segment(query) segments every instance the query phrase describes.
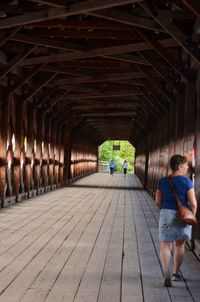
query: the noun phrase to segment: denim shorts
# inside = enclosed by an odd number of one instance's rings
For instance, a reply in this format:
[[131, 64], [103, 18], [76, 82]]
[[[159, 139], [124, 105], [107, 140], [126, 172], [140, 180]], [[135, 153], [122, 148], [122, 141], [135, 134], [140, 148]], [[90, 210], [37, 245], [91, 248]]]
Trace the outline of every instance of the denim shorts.
[[184, 223], [179, 219], [178, 214], [176, 210], [166, 209], [161, 209], [160, 213], [159, 222], [159, 240], [162, 241], [186, 240], [190, 240], [191, 236], [192, 226]]

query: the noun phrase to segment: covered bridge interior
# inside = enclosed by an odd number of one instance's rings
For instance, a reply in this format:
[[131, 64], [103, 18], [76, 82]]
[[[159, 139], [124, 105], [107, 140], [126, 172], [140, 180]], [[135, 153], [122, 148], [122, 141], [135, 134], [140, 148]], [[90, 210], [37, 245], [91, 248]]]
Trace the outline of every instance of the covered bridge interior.
[[[161, 0], [144, 1], [138, 0], [97, 0], [93, 1], [61, 0], [1, 0], [0, 7], [0, 93], [1, 98], [0, 119], [0, 200], [2, 206], [66, 185], [77, 178], [97, 171], [98, 163], [98, 146], [108, 139], [127, 139], [136, 147], [135, 171], [150, 194], [154, 196], [157, 180], [168, 173], [168, 160], [173, 153], [186, 154], [190, 163], [190, 175], [194, 180], [197, 197], [200, 202], [200, 75], [199, 71], [200, 61], [200, 5], [198, 1], [176, 0], [165, 1]], [[200, 224], [194, 227], [194, 248], [198, 248], [200, 236]]]

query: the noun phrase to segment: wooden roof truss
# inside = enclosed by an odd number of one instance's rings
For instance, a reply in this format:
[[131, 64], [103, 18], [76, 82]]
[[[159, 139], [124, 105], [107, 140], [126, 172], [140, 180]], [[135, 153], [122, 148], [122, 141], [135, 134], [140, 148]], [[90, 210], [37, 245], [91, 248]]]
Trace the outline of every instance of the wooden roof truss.
[[134, 0], [98, 0], [94, 1], [58, 0], [6, 1], [2, 0], [0, 6], [0, 85], [8, 86], [7, 93], [21, 95], [21, 102], [32, 102], [34, 107], [47, 116], [55, 118], [71, 129], [78, 126], [86, 129], [100, 141], [108, 139], [128, 139], [133, 142], [137, 142], [142, 136], [148, 134], [154, 126], [168, 110], [171, 103], [175, 103], [178, 95], [183, 94], [185, 84], [189, 81], [193, 81], [195, 74], [195, 70], [200, 64], [199, 44], [200, 40], [200, 5], [195, 1], [172, 1], [154, 0], [150, 1]]

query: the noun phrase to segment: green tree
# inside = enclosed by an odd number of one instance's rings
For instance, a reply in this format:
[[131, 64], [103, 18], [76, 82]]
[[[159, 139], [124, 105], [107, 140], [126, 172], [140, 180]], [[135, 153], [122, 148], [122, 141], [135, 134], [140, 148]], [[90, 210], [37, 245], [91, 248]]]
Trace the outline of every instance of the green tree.
[[[105, 141], [99, 148], [99, 161], [105, 161], [109, 162], [112, 159], [114, 159], [116, 166], [115, 170], [121, 172], [122, 172], [122, 164], [125, 158], [128, 161], [129, 165], [128, 171], [133, 173], [133, 168], [135, 156], [135, 149], [130, 142], [126, 140], [116, 141], [108, 140], [110, 141]], [[113, 150], [113, 145], [119, 145], [121, 149], [117, 150]]]

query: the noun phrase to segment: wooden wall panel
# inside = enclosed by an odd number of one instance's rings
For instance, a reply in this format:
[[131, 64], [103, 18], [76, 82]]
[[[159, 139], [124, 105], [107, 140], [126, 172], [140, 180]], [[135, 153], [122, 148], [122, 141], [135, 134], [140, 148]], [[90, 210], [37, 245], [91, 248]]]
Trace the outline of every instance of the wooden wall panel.
[[9, 114], [9, 108], [10, 98], [4, 96], [4, 92], [2, 90], [1, 93], [1, 102], [0, 121], [0, 201], [1, 205], [2, 205], [5, 198], [6, 188], [6, 183], [7, 163], [7, 158], [6, 160], [7, 152], [7, 138], [8, 134]]
[[[20, 99], [20, 98], [15, 97], [15, 99], [12, 99], [14, 110], [15, 108], [15, 118], [14, 123], [15, 121], [14, 128], [15, 141], [14, 160], [13, 168], [14, 176], [14, 196], [15, 194], [17, 198], [19, 194], [20, 181], [21, 175], [22, 177], [21, 168], [21, 163], [20, 161], [21, 157], [21, 153], [23, 150], [23, 105]], [[21, 179], [22, 184], [23, 186], [23, 179]]]
[[97, 164], [98, 152], [98, 143], [94, 141], [95, 140], [90, 137], [88, 139], [88, 134], [83, 131], [82, 131], [75, 129], [71, 134], [70, 140], [71, 144], [71, 151], [70, 172], [70, 179], [73, 180], [88, 174], [88, 173], [92, 173], [97, 172], [97, 168], [98, 162]]
[[184, 132], [185, 114], [185, 95], [180, 95], [177, 97], [176, 110], [176, 116], [175, 120], [176, 122], [176, 127], [175, 132], [176, 130], [175, 139], [175, 153], [178, 154], [183, 154], [184, 136]]
[[25, 104], [25, 129], [25, 136], [27, 141], [25, 163], [25, 189], [27, 192], [29, 196], [30, 192], [34, 185], [33, 174], [33, 152], [34, 138], [33, 123], [28, 122], [33, 119], [33, 110], [31, 105], [27, 106], [27, 104]]
[[[195, 134], [196, 140], [195, 169], [195, 189], [197, 198], [198, 206], [197, 217], [199, 221], [200, 222], [200, 71], [199, 71], [197, 79], [196, 88], [196, 126], [195, 124], [196, 128]], [[194, 249], [195, 249], [198, 256], [200, 257], [200, 223], [198, 225], [193, 228], [193, 237], [195, 241], [194, 242]]]

